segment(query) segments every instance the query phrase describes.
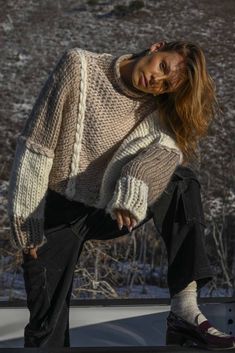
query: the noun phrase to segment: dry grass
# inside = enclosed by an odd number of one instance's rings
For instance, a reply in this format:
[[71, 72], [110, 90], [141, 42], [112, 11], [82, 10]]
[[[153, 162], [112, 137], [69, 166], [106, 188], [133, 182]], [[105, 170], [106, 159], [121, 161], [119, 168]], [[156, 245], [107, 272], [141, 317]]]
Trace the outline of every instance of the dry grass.
[[[144, 6], [136, 7], [124, 14], [118, 13], [118, 5], [129, 7], [131, 1], [118, 2], [106, 1], [44, 0], [39, 2], [35, 0], [7, 1], [1, 0], [0, 25], [1, 62], [0, 79], [0, 98], [1, 102], [0, 113], [1, 124], [0, 135], [0, 227], [2, 288], [8, 285], [2, 280], [5, 272], [18, 273], [21, 254], [11, 249], [8, 242], [9, 226], [6, 214], [6, 204], [9, 175], [17, 137], [42, 85], [58, 59], [65, 49], [76, 46], [93, 51], [117, 54], [142, 50], [158, 40], [186, 39], [197, 42], [204, 48], [208, 61], [209, 71], [216, 82], [219, 100], [224, 113], [214, 122], [208, 137], [201, 142], [201, 163], [199, 173], [202, 189], [202, 196], [207, 226], [207, 235], [206, 239], [211, 260], [218, 271], [218, 275], [213, 285], [225, 287], [231, 284], [234, 288], [235, 266], [235, 244], [233, 240], [235, 225], [235, 202], [234, 177], [235, 173], [234, 152], [234, 114], [235, 108], [233, 63], [234, 65], [234, 24], [232, 20], [234, 12], [234, 0], [214, 0], [213, 4], [208, 0], [187, 0], [177, 1], [157, 0], [143, 1]], [[164, 265], [166, 261], [163, 248], [156, 239], [153, 224], [146, 228], [146, 249], [156, 248], [152, 242], [156, 241], [158, 246], [154, 257], [148, 251], [145, 260], [138, 255], [134, 255], [135, 241], [126, 238], [124, 244], [112, 242], [99, 242], [99, 246], [86, 245], [92, 248], [93, 258], [87, 256], [87, 250], [81, 255], [81, 269], [89, 268], [88, 285], [84, 291], [88, 294], [97, 295], [102, 293], [106, 297], [117, 296], [116, 289], [120, 284], [128, 286], [146, 281], [147, 277], [137, 271], [135, 265], [127, 276], [124, 270], [111, 269], [110, 263], [116, 264], [124, 261], [126, 248], [133, 255], [126, 258], [132, 264], [136, 265], [136, 257], [151, 264], [150, 268]], [[221, 237], [228, 250], [222, 257], [218, 254], [222, 245], [215, 240]], [[141, 236], [136, 241], [136, 248], [140, 248]], [[213, 231], [215, 222], [221, 233]], [[166, 285], [165, 278], [163, 273], [161, 287]], [[95, 273], [94, 256], [97, 260]]]

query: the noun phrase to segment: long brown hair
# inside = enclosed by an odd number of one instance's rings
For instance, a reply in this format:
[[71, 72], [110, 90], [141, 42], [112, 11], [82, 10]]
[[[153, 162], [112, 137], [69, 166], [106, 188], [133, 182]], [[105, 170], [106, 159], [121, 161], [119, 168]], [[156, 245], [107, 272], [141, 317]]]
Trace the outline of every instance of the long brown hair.
[[[178, 146], [184, 154], [184, 161], [188, 161], [192, 158], [198, 158], [197, 151], [198, 143], [201, 137], [206, 136], [211, 122], [215, 117], [218, 106], [215, 84], [207, 70], [205, 57], [203, 51], [199, 45], [187, 41], [174, 41], [165, 43], [158, 51], [170, 52], [175, 51], [183, 57], [185, 65], [183, 79], [177, 91], [173, 93], [165, 93], [156, 96], [158, 103], [159, 118], [165, 125], [174, 138]], [[134, 55], [141, 56], [146, 54], [148, 49]]]

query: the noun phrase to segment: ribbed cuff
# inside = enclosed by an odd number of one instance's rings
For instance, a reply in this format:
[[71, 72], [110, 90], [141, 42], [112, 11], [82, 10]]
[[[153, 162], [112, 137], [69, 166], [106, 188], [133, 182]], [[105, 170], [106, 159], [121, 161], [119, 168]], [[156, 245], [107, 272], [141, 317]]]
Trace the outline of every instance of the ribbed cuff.
[[117, 181], [113, 197], [107, 205], [106, 208], [106, 213], [110, 214], [112, 219], [116, 220], [116, 216], [114, 212], [115, 209], [122, 209], [129, 210], [132, 215], [134, 216], [137, 221], [137, 224], [143, 220], [147, 216], [148, 198], [148, 187], [143, 181], [130, 176], [122, 177]]
[[44, 224], [43, 220], [36, 219], [30, 218], [25, 220], [20, 217], [16, 216], [12, 216], [10, 219], [10, 235], [9, 239], [11, 246], [15, 249], [20, 250], [32, 248], [37, 246], [38, 248], [42, 246], [47, 242], [47, 238], [45, 237], [44, 230]]

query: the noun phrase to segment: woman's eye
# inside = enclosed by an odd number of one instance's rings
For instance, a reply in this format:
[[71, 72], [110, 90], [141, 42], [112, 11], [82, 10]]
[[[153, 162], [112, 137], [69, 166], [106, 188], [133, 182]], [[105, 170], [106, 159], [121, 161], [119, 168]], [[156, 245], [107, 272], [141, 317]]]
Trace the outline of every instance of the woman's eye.
[[161, 70], [164, 71], [165, 67], [164, 63], [162, 62], [161, 61], [160, 66]]

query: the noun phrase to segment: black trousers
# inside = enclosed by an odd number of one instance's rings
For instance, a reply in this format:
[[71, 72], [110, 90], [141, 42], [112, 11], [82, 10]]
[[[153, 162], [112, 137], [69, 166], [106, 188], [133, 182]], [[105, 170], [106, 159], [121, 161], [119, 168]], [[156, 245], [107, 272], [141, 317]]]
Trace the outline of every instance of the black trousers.
[[[111, 239], [130, 233], [124, 225], [120, 231], [116, 222], [102, 209], [86, 206], [82, 203], [68, 200], [52, 190], [48, 190], [45, 211], [45, 234], [48, 242], [37, 250], [38, 259], [34, 259], [29, 255], [23, 254], [23, 261], [22, 265], [27, 297], [27, 305], [30, 312], [30, 319], [24, 330], [24, 347], [57, 347], [70, 346], [69, 333], [69, 311], [70, 299], [73, 286], [74, 270], [82, 250], [85, 241], [92, 239]], [[171, 297], [185, 287], [191, 280], [196, 280], [199, 288], [212, 279], [214, 274], [208, 262], [204, 240], [204, 232], [205, 222], [201, 200], [200, 189], [200, 184], [193, 170], [184, 166], [178, 166], [166, 188], [159, 199], [148, 208], [147, 216], [136, 228], [140, 227], [152, 217], [156, 230], [156, 234], [160, 234], [164, 240], [166, 246], [168, 258], [168, 284]]]

